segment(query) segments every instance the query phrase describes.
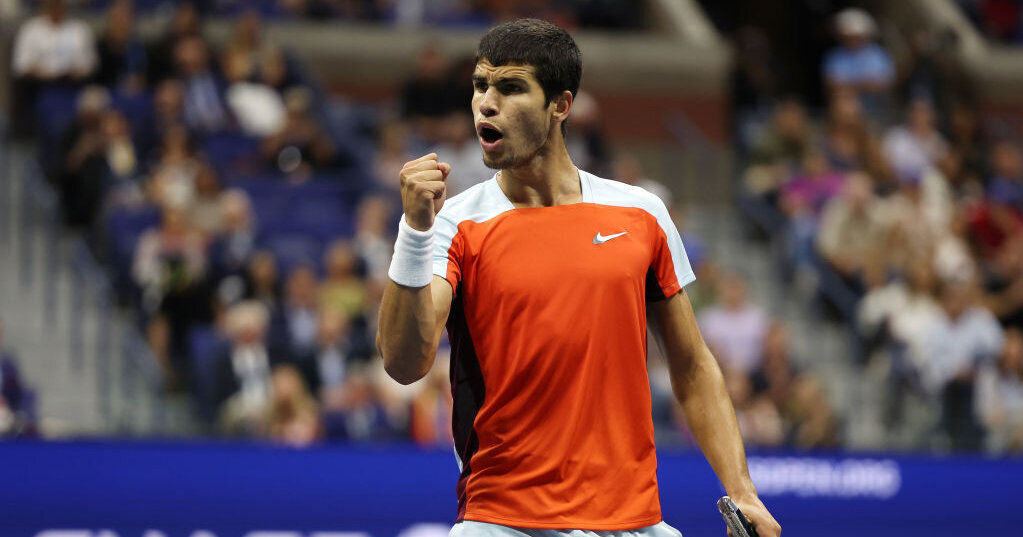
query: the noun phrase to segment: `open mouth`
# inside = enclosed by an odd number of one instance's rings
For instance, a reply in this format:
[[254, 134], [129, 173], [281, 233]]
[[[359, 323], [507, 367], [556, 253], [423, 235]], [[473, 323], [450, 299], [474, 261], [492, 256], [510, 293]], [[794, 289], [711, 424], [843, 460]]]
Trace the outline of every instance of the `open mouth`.
[[494, 128], [489, 126], [482, 126], [479, 131], [480, 136], [485, 143], [491, 144], [495, 143], [503, 138], [503, 134]]

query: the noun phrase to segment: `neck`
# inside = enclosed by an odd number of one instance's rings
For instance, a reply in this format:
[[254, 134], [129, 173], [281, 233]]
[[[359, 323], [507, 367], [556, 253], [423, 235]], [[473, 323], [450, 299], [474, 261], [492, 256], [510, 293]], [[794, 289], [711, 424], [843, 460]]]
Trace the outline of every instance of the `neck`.
[[527, 163], [518, 167], [502, 169], [498, 176], [498, 182], [505, 194], [515, 207], [520, 208], [553, 206], [582, 202], [582, 192], [578, 172], [571, 160], [559, 132], [557, 136], [552, 138], [546, 149], [541, 151]]

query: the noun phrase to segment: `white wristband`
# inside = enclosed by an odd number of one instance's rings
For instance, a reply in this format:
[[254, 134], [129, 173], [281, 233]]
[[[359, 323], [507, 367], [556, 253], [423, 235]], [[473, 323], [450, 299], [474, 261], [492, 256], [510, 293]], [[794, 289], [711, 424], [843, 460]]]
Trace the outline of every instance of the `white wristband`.
[[401, 216], [394, 252], [388, 272], [389, 278], [399, 285], [410, 287], [423, 287], [431, 283], [433, 276], [432, 266], [434, 227], [424, 231], [414, 230], [407, 223], [404, 215]]

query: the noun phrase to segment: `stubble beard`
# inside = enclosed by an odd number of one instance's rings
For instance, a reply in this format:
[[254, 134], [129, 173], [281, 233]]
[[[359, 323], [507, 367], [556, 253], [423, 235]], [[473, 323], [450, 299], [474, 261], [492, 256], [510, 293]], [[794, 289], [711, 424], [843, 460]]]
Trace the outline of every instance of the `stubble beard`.
[[485, 165], [489, 168], [497, 170], [518, 168], [529, 164], [538, 155], [546, 149], [550, 141], [550, 129], [537, 128], [539, 129], [527, 129], [524, 136], [527, 150], [517, 154], [514, 149], [499, 156], [483, 152], [483, 160]]

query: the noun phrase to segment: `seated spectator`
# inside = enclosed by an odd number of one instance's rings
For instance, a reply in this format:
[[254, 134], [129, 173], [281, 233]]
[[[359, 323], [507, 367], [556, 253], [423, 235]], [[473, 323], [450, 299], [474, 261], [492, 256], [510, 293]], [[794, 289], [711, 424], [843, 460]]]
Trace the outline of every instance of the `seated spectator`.
[[288, 365], [283, 365], [274, 369], [270, 382], [270, 397], [265, 418], [265, 434], [270, 439], [292, 447], [306, 447], [322, 438], [323, 431], [317, 403], [310, 393], [297, 369]]
[[257, 76], [260, 57], [265, 51], [267, 47], [263, 42], [262, 29], [262, 22], [259, 12], [255, 10], [246, 10], [236, 19], [231, 38], [224, 46], [220, 62], [225, 66], [234, 65], [235, 74], [239, 80], [253, 80]]
[[841, 196], [833, 199], [827, 203], [822, 214], [816, 242], [818, 253], [846, 282], [855, 288], [861, 288], [860, 277], [866, 265], [878, 252], [887, 236], [888, 228], [883, 214], [883, 210], [871, 190], [870, 178], [864, 174], [853, 174], [848, 176]]
[[334, 391], [324, 404], [327, 414], [325, 418], [328, 438], [337, 441], [346, 441], [352, 443], [361, 443], [385, 441], [395, 438], [398, 434], [398, 427], [393, 423], [382, 402], [378, 391], [367, 372], [354, 367], [347, 375], [342, 389]]
[[151, 323], [166, 327], [166, 339], [157, 336], [152, 331], [150, 343], [158, 357], [164, 360], [163, 365], [171, 386], [178, 386], [184, 370], [181, 362], [186, 354], [188, 329], [192, 323], [209, 318], [209, 302], [205, 300], [203, 282], [207, 263], [205, 238], [190, 224], [186, 211], [180, 208], [166, 207], [163, 211], [160, 226], [143, 232], [136, 247], [132, 270], [134, 281], [142, 289], [142, 308]]
[[12, 351], [4, 347], [4, 340], [3, 325], [0, 323], [0, 439], [13, 436], [24, 436], [31, 435], [34, 427], [32, 413], [33, 409], [29, 408], [29, 398], [27, 388], [23, 385], [17, 365], [16, 357]]
[[744, 181], [752, 193], [765, 197], [774, 204], [777, 191], [788, 179], [790, 170], [799, 166], [812, 141], [811, 130], [805, 107], [796, 99], [786, 99], [779, 103], [772, 113], [770, 123], [751, 144], [750, 165], [745, 175]]
[[44, 86], [60, 84], [76, 86], [88, 80], [94, 73], [97, 62], [94, 37], [88, 24], [80, 20], [69, 18], [64, 0], [46, 0], [39, 3], [40, 7], [39, 14], [29, 19], [20, 27], [14, 39], [11, 69], [15, 84], [14, 90], [15, 100], [20, 105], [13, 109], [15, 134], [30, 134], [35, 132], [33, 128], [37, 94]]
[[831, 167], [837, 171], [847, 173], [861, 170], [866, 172], [880, 191], [889, 188], [893, 180], [890, 166], [884, 154], [881, 143], [873, 133], [864, 114], [863, 106], [851, 90], [841, 89], [832, 93], [828, 109], [828, 116], [823, 149]]
[[136, 95], [146, 88], [146, 47], [136, 33], [133, 7], [130, 0], [117, 0], [111, 4], [107, 14], [107, 23], [97, 45], [98, 51], [99, 65], [95, 78], [95, 82], [124, 95]]
[[448, 60], [437, 45], [431, 44], [421, 50], [416, 61], [415, 70], [409, 80], [404, 83], [401, 92], [400, 101], [402, 117], [410, 122], [418, 136], [422, 138], [428, 145], [439, 141], [442, 121], [450, 112], [464, 109], [464, 101], [454, 101], [459, 95], [456, 84], [449, 75], [450, 67]]
[[224, 228], [224, 218], [222, 198], [222, 191], [219, 178], [215, 170], [210, 165], [202, 165], [196, 175], [193, 188], [194, 193], [188, 207], [190, 220], [196, 228], [209, 238], [216, 236]]
[[493, 176], [495, 171], [484, 165], [482, 151], [477, 140], [472, 117], [467, 113], [459, 111], [450, 113], [446, 117], [439, 119], [438, 132], [439, 142], [428, 150], [437, 153], [439, 161], [451, 164], [451, 170], [446, 179], [446, 191], [448, 196], [453, 196]]
[[451, 426], [452, 422], [452, 408], [453, 402], [448, 374], [450, 356], [439, 354], [436, 362], [426, 377], [426, 381], [419, 392], [415, 395], [410, 405], [409, 428], [412, 441], [423, 447], [452, 446], [453, 438]]
[[786, 413], [792, 419], [794, 427], [788, 443], [800, 450], [821, 449], [832, 449], [838, 447], [841, 441], [840, 426], [823, 385], [819, 379], [812, 375], [804, 374], [799, 378], [793, 391], [793, 395]]
[[261, 145], [261, 151], [268, 164], [298, 178], [306, 177], [311, 171], [334, 165], [336, 150], [334, 142], [312, 114], [312, 96], [308, 89], [302, 88], [295, 88], [288, 91], [285, 97], [286, 118], [281, 129], [263, 139]]
[[183, 87], [180, 81], [173, 79], [167, 79], [156, 86], [153, 96], [153, 111], [152, 115], [142, 119], [142, 124], [136, 137], [140, 152], [150, 163], [157, 158], [166, 133], [175, 128], [185, 128], [184, 102]]
[[415, 158], [409, 150], [408, 145], [408, 129], [406, 123], [399, 121], [385, 121], [379, 126], [377, 134], [376, 154], [373, 163], [373, 175], [375, 182], [375, 187], [385, 193], [389, 193], [395, 198], [399, 198], [399, 175], [404, 164]]
[[796, 379], [799, 375], [799, 370], [793, 365], [789, 340], [789, 332], [786, 326], [780, 322], [774, 322], [769, 329], [764, 341], [763, 360], [760, 366], [751, 376], [753, 395], [765, 395], [778, 409], [783, 409], [792, 395]]
[[179, 42], [187, 38], [201, 36], [201, 19], [195, 3], [190, 1], [177, 2], [171, 21], [165, 31], [147, 50], [147, 76], [150, 87], [156, 87], [166, 79], [174, 76], [176, 60], [175, 55]]
[[244, 301], [232, 307], [228, 312], [225, 321], [226, 332], [231, 344], [217, 359], [216, 376], [216, 402], [219, 409], [221, 428], [226, 432], [237, 435], [250, 436], [258, 434], [264, 415], [268, 412], [271, 399], [271, 369], [281, 361], [281, 357], [273, 354], [268, 348], [266, 339], [269, 322], [269, 311], [261, 304], [254, 301]]
[[871, 42], [876, 33], [876, 25], [873, 19], [867, 12], [857, 8], [848, 8], [839, 12], [835, 17], [835, 28], [840, 45], [828, 52], [824, 61], [823, 71], [828, 86], [833, 89], [851, 89], [856, 93], [870, 114], [876, 116], [884, 112], [888, 95], [894, 83], [895, 73], [893, 62], [888, 52], [881, 45]]
[[782, 421], [778, 410], [767, 397], [753, 395], [751, 380], [748, 375], [736, 370], [725, 371], [725, 383], [734, 407], [744, 443], [749, 446], [762, 447], [778, 447], [783, 443], [785, 434]]
[[206, 165], [200, 158], [191, 136], [183, 126], [178, 125], [169, 128], [164, 134], [159, 155], [150, 168], [150, 178], [146, 188], [149, 199], [155, 204], [161, 206], [188, 207], [195, 197], [196, 179]]
[[721, 363], [723, 369], [737, 371], [747, 376], [760, 367], [763, 357], [764, 342], [769, 326], [769, 320], [762, 309], [748, 301], [746, 282], [738, 273], [727, 272], [718, 283], [717, 304], [705, 308], [699, 316], [699, 323], [703, 337]]
[[910, 102], [905, 125], [894, 126], [888, 130], [883, 141], [884, 151], [894, 171], [901, 177], [920, 177], [937, 166], [940, 160], [947, 154], [948, 144], [937, 129], [935, 113], [931, 102], [923, 98], [915, 98]]
[[241, 131], [251, 136], [271, 136], [285, 127], [286, 113], [284, 102], [276, 89], [258, 81], [253, 81], [248, 73], [250, 66], [244, 57], [237, 55], [226, 55], [223, 62], [227, 84], [226, 99], [233, 115], [237, 119]]
[[255, 251], [255, 220], [248, 195], [240, 189], [233, 189], [225, 192], [219, 197], [221, 226], [210, 248], [211, 274], [214, 282], [220, 284], [225, 278], [242, 276]]
[[975, 450], [981, 447], [983, 440], [983, 430], [977, 421], [974, 403], [976, 374], [979, 368], [994, 361], [1004, 344], [1004, 333], [994, 316], [987, 310], [977, 304], [975, 286], [970, 282], [949, 282], [944, 284], [940, 294], [943, 311], [943, 315], [927, 329], [926, 346], [928, 361], [926, 365], [925, 378], [927, 385], [940, 399], [942, 411], [942, 428], [947, 435], [953, 449]]
[[602, 177], [607, 177], [612, 175], [610, 150], [600, 117], [600, 109], [597, 100], [590, 94], [584, 91], [579, 91], [573, 103], [571, 124], [565, 133], [566, 147], [574, 163], [580, 168]]
[[361, 317], [366, 303], [366, 293], [365, 284], [358, 274], [358, 259], [355, 253], [353, 244], [349, 241], [339, 240], [332, 244], [328, 250], [325, 257], [326, 278], [321, 287], [321, 303], [324, 307], [332, 309], [350, 318]]
[[[277, 329], [280, 333], [271, 336], [281, 338], [280, 345], [289, 350], [289, 355], [294, 357], [303, 356], [311, 353], [316, 344], [318, 325], [318, 279], [312, 267], [302, 264], [293, 267], [286, 280], [284, 298], [280, 309], [274, 312], [273, 324], [278, 325]], [[315, 389], [315, 385], [309, 381], [309, 385]]]
[[354, 245], [357, 256], [365, 262], [367, 283], [382, 286], [390, 279], [387, 275], [390, 264], [394, 241], [392, 234], [393, 221], [392, 214], [392, 208], [386, 199], [379, 197], [366, 197], [360, 203], [357, 209], [356, 226]]
[[1001, 141], [994, 146], [991, 152], [992, 174], [988, 184], [988, 194], [993, 201], [1011, 208], [1017, 213], [1023, 213], [1023, 155], [1016, 143], [1009, 141]]
[[245, 298], [261, 303], [269, 312], [276, 312], [280, 306], [280, 295], [278, 267], [276, 257], [270, 251], [257, 251], [251, 255], [245, 276]]
[[198, 132], [211, 133], [224, 131], [233, 127], [233, 120], [224, 99], [225, 84], [216, 73], [210, 59], [207, 44], [199, 37], [184, 37], [176, 43], [174, 51], [175, 71], [176, 77], [181, 80], [183, 87], [185, 120], [190, 128]]
[[780, 205], [788, 219], [788, 260], [799, 276], [813, 272], [814, 254], [814, 241], [818, 230], [820, 217], [826, 204], [840, 193], [845, 181], [845, 176], [830, 169], [826, 158], [819, 152], [807, 151], [803, 160], [802, 171], [782, 185], [780, 192]]
[[314, 314], [313, 339], [311, 344], [295, 354], [295, 361], [301, 369], [308, 385], [315, 396], [321, 400], [327, 400], [337, 396], [336, 392], [343, 390], [348, 371], [354, 362], [349, 343], [350, 326], [348, 318], [341, 313], [330, 309], [323, 308]]
[[76, 117], [62, 137], [60, 153], [64, 161], [53, 170], [59, 191], [65, 220], [69, 225], [87, 227], [91, 225], [101, 205], [106, 171], [107, 141], [103, 131], [103, 119], [110, 108], [110, 96], [108, 91], [99, 86], [91, 86], [84, 89], [77, 98]]
[[615, 173], [614, 178], [624, 183], [640, 187], [655, 195], [663, 201], [670, 211], [673, 206], [673, 197], [670, 189], [660, 182], [647, 176], [644, 172], [641, 164], [635, 156], [626, 154], [618, 157], [614, 163]]
[[996, 452], [1023, 452], [1023, 334], [1016, 327], [1006, 331], [1004, 344], [997, 363], [980, 366], [976, 385], [977, 393], [977, 414], [987, 433], [990, 447]]

